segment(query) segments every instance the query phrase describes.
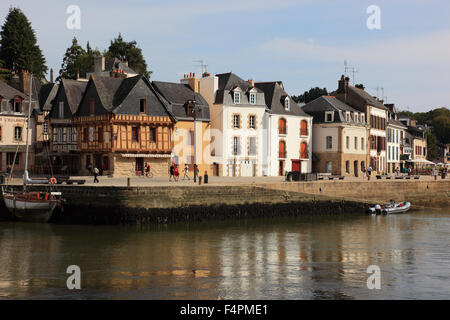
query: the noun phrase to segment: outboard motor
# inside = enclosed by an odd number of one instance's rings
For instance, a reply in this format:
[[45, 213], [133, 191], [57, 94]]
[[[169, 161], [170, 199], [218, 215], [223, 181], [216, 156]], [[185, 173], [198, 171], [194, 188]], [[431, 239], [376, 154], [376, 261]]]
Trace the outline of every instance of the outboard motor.
[[378, 203], [376, 206], [375, 204], [375, 213], [378, 215], [380, 215], [382, 211], [381, 207]]

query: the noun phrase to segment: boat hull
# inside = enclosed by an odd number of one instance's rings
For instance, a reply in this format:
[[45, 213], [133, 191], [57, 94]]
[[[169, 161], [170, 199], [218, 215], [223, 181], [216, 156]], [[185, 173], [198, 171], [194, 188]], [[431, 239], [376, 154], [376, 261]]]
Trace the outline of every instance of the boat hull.
[[5, 205], [9, 211], [18, 219], [22, 221], [33, 222], [48, 222], [59, 203], [60, 202], [56, 200], [46, 201], [31, 201], [18, 199], [13, 195], [3, 194]]

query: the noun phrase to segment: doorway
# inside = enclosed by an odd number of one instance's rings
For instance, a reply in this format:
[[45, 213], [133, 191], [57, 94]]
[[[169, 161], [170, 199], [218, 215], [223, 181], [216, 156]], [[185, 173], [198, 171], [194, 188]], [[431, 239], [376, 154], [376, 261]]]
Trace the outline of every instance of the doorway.
[[354, 161], [354, 173], [355, 177], [358, 177], [359, 176], [358, 165], [358, 161]]
[[284, 176], [285, 161], [284, 160], [280, 160], [279, 163], [279, 176]]
[[142, 160], [145, 160], [141, 157], [137, 157], [135, 161], [137, 162], [135, 162], [135, 166], [136, 174], [137, 174], [141, 173], [143, 170], [144, 161]]

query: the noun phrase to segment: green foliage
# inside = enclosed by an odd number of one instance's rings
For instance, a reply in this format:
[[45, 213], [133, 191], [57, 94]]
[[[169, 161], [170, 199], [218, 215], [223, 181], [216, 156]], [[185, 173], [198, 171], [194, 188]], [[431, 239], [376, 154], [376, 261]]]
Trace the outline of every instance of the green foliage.
[[4, 62], [4, 67], [15, 72], [19, 72], [22, 70], [30, 70], [36, 78], [42, 79], [47, 70], [46, 61], [37, 43], [36, 35], [27, 18], [19, 8], [10, 8], [9, 13], [2, 27], [0, 34], [1, 38], [0, 43], [0, 57]]
[[116, 58], [127, 61], [130, 68], [136, 71], [136, 72], [145, 76], [149, 79], [151, 72], [147, 70], [147, 65], [142, 53], [142, 51], [137, 45], [136, 41], [128, 42], [124, 41], [120, 33], [119, 33], [118, 37], [113, 40], [110, 45], [109, 49], [105, 53], [105, 57], [110, 58]]
[[325, 88], [322, 89], [318, 87], [314, 87], [316, 88], [312, 88], [308, 91], [305, 91], [302, 95], [298, 96], [292, 96], [292, 97], [295, 102], [308, 103], [322, 96], [327, 95], [328, 95], [327, 89]]
[[88, 72], [92, 71], [95, 56], [101, 53], [97, 50], [92, 50], [88, 41], [87, 46], [87, 50], [84, 50], [78, 43], [77, 39], [74, 37], [72, 41], [72, 45], [67, 49], [63, 59], [63, 63], [59, 72], [59, 77], [55, 80], [59, 81], [61, 78], [72, 79], [76, 80], [79, 72], [79, 77], [85, 78]]
[[0, 61], [0, 81], [2, 81], [6, 83], [9, 77], [10, 71], [8, 69], [4, 68], [4, 63], [1, 59]]

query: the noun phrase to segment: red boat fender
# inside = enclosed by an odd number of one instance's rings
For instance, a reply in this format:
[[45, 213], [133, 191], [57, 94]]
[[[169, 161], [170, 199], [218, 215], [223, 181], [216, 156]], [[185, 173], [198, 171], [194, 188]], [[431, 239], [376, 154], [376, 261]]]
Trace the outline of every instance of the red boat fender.
[[51, 179], [50, 177], [50, 184], [57, 184], [57, 182], [56, 178], [52, 177]]

